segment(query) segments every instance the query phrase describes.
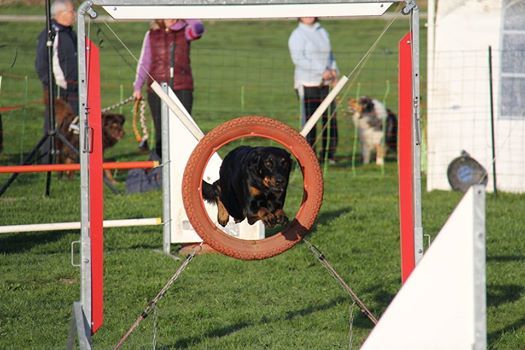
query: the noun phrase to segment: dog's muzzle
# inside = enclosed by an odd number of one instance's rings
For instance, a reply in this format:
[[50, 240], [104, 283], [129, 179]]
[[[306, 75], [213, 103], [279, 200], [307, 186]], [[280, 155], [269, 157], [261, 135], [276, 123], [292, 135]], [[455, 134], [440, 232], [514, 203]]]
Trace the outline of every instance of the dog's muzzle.
[[283, 177], [275, 177], [272, 182], [272, 189], [274, 192], [278, 192], [280, 193], [284, 191], [286, 187], [287, 183], [286, 179]]

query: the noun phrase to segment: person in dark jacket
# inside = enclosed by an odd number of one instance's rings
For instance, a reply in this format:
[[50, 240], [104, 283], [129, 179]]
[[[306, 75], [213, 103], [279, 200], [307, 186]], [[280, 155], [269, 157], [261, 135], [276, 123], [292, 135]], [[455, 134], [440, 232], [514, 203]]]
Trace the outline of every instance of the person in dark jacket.
[[[204, 31], [204, 26], [200, 20], [167, 19], [163, 20], [155, 20], [146, 34], [144, 39], [141, 53], [137, 68], [136, 77], [134, 84], [134, 96], [137, 100], [142, 98], [141, 88], [147, 81], [148, 89], [148, 101], [155, 126], [155, 151], [161, 157], [161, 101], [155, 92], [149, 87], [154, 80], [160, 83], [164, 82], [169, 84], [187, 111], [191, 114], [193, 102], [193, 79], [190, 61], [190, 42], [201, 37]], [[171, 68], [173, 68], [173, 74], [171, 74]]]
[[[51, 6], [51, 27], [53, 35], [52, 64], [54, 82], [50, 84], [48, 73], [49, 65], [47, 47], [48, 34], [46, 28], [41, 32], [38, 38], [36, 54], [35, 67], [40, 80], [43, 84], [44, 96], [44, 100], [46, 104], [46, 112], [44, 120], [44, 132], [47, 133], [50, 129], [48, 114], [48, 97], [50, 85], [52, 85], [55, 98], [59, 97], [67, 102], [72, 108], [74, 112], [78, 114], [78, 84], [77, 37], [72, 25], [74, 24], [76, 15], [72, 0], [55, 0]], [[44, 153], [48, 151], [49, 144], [45, 143], [43, 149]]]

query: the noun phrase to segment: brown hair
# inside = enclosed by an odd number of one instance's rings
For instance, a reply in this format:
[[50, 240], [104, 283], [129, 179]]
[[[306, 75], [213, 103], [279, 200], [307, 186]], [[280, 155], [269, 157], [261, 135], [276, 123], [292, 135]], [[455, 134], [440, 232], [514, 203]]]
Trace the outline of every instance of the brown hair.
[[161, 29], [165, 29], [165, 24], [163, 19], [156, 19], [150, 22], [150, 29], [155, 30]]
[[[319, 21], [319, 17], [314, 17], [314, 23], [315, 23]], [[303, 17], [298, 17], [297, 20], [299, 22], [301, 22], [301, 18]]]

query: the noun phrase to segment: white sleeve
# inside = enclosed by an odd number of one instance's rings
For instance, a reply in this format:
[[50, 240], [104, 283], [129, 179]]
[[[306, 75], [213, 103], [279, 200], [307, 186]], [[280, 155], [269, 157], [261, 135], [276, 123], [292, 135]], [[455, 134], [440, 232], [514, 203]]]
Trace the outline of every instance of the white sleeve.
[[60, 66], [59, 58], [58, 57], [58, 53], [59, 37], [60, 37], [59, 33], [56, 33], [53, 44], [53, 53], [52, 62], [53, 72], [55, 80], [56, 85], [57, 85], [64, 89], [67, 89], [67, 82], [65, 78], [65, 74]]

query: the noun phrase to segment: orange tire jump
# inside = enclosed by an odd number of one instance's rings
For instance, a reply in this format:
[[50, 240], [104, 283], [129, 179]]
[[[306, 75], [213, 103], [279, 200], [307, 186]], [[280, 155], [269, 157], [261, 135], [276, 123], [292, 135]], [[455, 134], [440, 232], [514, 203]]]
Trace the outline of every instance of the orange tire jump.
[[[323, 182], [321, 170], [315, 153], [304, 137], [290, 127], [276, 120], [270, 118], [257, 116], [248, 116], [234, 119], [220, 125], [204, 136], [192, 153], [185, 168], [182, 186], [182, 190], [184, 205], [187, 215], [193, 227], [202, 239], [214, 249], [228, 256], [244, 260], [252, 260], [265, 259], [279, 254], [289, 249], [301, 240], [311, 229], [322, 204], [323, 190]], [[210, 219], [205, 209], [201, 190], [204, 173], [207, 163], [213, 154], [226, 144], [244, 137], [260, 137], [272, 140], [279, 143], [291, 153], [297, 160], [303, 175], [303, 196], [302, 203], [293, 221], [282, 231], [268, 238], [257, 240], [243, 240], [227, 234], [218, 228]]]

